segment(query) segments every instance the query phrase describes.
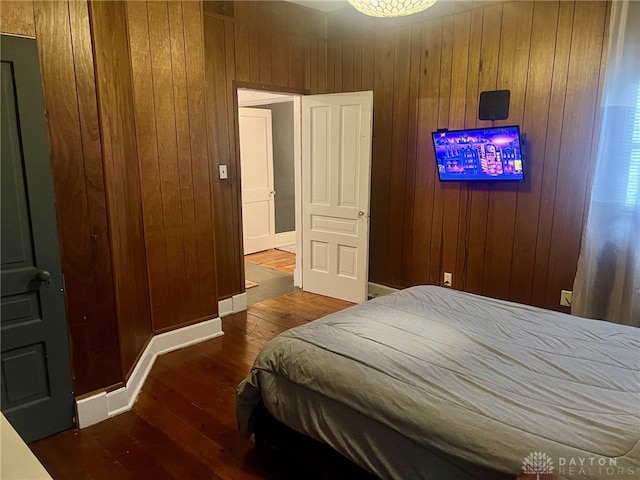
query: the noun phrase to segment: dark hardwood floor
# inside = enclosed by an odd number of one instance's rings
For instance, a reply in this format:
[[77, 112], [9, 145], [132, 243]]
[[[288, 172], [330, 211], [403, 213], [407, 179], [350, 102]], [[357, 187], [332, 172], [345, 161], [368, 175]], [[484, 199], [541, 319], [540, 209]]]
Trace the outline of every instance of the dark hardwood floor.
[[235, 389], [248, 372], [258, 352], [265, 343], [281, 332], [350, 306], [347, 302], [299, 291], [254, 305], [248, 311], [223, 318], [224, 336], [158, 357], [133, 410], [83, 430], [72, 430], [32, 443], [30, 447], [54, 479], [159, 479], [163, 478], [190, 479], [272, 479], [297, 476], [286, 473], [288, 466], [256, 452], [252, 441], [245, 438], [238, 431], [235, 418]]

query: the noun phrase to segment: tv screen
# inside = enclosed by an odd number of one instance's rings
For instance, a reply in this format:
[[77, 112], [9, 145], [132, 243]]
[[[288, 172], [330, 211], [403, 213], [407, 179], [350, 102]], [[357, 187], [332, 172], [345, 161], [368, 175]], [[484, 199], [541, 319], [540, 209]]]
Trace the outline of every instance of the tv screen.
[[518, 126], [501, 126], [484, 128], [433, 132], [432, 136], [438, 172], [441, 181], [524, 181], [524, 175], [520, 131]]

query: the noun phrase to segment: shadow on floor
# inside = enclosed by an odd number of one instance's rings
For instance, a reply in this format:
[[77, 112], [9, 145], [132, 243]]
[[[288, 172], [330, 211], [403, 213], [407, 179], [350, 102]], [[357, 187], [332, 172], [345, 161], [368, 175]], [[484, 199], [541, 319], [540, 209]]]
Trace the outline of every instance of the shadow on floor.
[[273, 269], [264, 267], [247, 262], [245, 262], [245, 278], [250, 281], [257, 282], [258, 286], [247, 289], [247, 301], [249, 306], [263, 301], [285, 295], [296, 290], [293, 284], [293, 275], [280, 272]]

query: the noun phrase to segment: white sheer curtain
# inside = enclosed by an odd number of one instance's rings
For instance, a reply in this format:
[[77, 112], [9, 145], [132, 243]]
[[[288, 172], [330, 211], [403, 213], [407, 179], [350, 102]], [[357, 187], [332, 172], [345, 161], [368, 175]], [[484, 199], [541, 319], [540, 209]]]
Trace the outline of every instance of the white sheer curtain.
[[583, 237], [576, 278], [574, 283], [572, 313], [585, 317], [603, 319], [622, 324], [640, 326], [640, 1], [625, 1], [612, 2], [608, 61], [602, 103], [602, 119], [593, 186], [586, 228]]

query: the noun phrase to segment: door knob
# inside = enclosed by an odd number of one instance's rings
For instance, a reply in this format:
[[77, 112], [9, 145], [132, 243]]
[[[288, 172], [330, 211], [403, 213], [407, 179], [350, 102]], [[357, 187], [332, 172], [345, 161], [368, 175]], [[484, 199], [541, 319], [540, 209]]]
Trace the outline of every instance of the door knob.
[[37, 279], [44, 282], [49, 280], [51, 275], [50, 274], [47, 270], [42, 269], [37, 272]]
[[365, 214], [365, 212], [361, 211], [358, 212], [358, 217], [363, 217]]

